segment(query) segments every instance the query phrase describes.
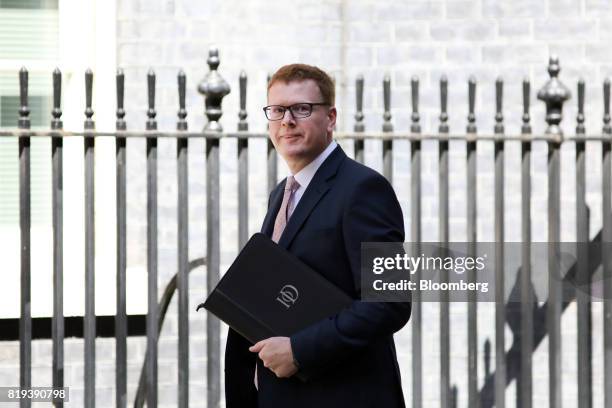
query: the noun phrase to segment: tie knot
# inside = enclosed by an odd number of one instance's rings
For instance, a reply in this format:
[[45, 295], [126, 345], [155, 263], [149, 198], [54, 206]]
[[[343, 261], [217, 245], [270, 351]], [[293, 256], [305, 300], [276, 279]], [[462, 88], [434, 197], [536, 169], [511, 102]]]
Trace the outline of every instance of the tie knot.
[[290, 190], [293, 194], [300, 186], [301, 185], [297, 182], [293, 176], [288, 176], [285, 188], [285, 190]]

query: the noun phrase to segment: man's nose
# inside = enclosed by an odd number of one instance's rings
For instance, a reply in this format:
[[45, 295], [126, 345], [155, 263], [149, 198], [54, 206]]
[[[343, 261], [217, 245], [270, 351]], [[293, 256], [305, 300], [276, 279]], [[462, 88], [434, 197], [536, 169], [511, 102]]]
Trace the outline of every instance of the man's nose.
[[293, 114], [290, 109], [286, 109], [284, 113], [283, 117], [281, 120], [281, 125], [290, 126], [295, 126], [296, 123]]

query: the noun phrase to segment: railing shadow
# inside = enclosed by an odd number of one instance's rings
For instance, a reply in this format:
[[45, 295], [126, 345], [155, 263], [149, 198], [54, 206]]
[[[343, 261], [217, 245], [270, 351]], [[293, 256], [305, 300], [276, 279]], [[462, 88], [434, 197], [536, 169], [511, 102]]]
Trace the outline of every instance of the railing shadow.
[[[168, 307], [177, 288], [177, 279], [178, 271], [176, 272], [168, 283], [160, 300], [158, 306], [159, 313], [158, 318], [158, 340], [163, 327], [163, 323], [165, 318]], [[141, 408], [144, 406], [146, 398], [146, 366], [147, 356], [149, 352], [147, 347], [139, 378], [138, 386], [135, 397], [134, 404], [134, 408]], [[187, 271], [190, 273], [195, 269], [206, 264], [206, 257], [200, 257], [189, 262]]]
[[[513, 342], [506, 355], [506, 387], [515, 379], [519, 384], [521, 368], [521, 315], [519, 302], [508, 302], [506, 306], [506, 320], [513, 333]], [[538, 307], [534, 289], [532, 284], [531, 288], [534, 301], [533, 316], [533, 349], [532, 354], [548, 333], [546, 322], [549, 305], [548, 301]], [[479, 393], [480, 408], [492, 408], [494, 404], [495, 372], [486, 371], [484, 384]], [[588, 273], [591, 277], [602, 263], [601, 251], [597, 250], [597, 246], [590, 245], [588, 256]], [[577, 270], [576, 262], [574, 262], [564, 277], [563, 281], [575, 281]], [[520, 269], [510, 294], [511, 298], [519, 298], [520, 286]], [[564, 296], [566, 300], [562, 302], [562, 314], [575, 298], [575, 293]], [[602, 236], [602, 229], [591, 241], [591, 243], [601, 242]], [[489, 357], [485, 356], [485, 365], [490, 364], [486, 360], [491, 357], [489, 352]], [[517, 395], [521, 394], [517, 386]]]

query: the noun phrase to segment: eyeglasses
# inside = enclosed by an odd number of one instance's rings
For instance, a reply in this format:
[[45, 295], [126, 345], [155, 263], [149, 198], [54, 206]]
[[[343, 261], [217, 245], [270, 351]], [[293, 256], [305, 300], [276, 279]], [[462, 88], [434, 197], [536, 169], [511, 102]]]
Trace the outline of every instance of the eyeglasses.
[[277, 105], [270, 105], [263, 108], [266, 118], [270, 121], [277, 121], [283, 119], [287, 110], [290, 112], [294, 119], [307, 117], [311, 116], [313, 110], [313, 106], [320, 106], [330, 105], [326, 103], [297, 103], [289, 106]]

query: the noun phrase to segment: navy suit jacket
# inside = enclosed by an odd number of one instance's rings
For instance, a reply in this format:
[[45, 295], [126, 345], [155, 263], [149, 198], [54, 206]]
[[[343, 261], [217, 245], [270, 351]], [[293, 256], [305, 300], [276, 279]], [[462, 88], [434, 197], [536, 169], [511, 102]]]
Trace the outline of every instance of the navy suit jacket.
[[[405, 407], [393, 335], [407, 323], [411, 309], [410, 303], [363, 302], [355, 300], [350, 307], [291, 336], [291, 346], [300, 371], [309, 381], [303, 382], [295, 378], [277, 378], [274, 373], [265, 367], [255, 354], [248, 351], [249, 342], [233, 330], [228, 331], [225, 359], [226, 408], [347, 407]], [[385, 178], [373, 170], [347, 157], [339, 145], [320, 166], [297, 205], [278, 243], [324, 277], [355, 299], [360, 299], [360, 251], [362, 242], [404, 242], [404, 232], [402, 211], [392, 187]], [[268, 211], [261, 231], [271, 237], [276, 214], [280, 208], [286, 179], [271, 192]], [[257, 365], [259, 392], [253, 385], [255, 363]]]

